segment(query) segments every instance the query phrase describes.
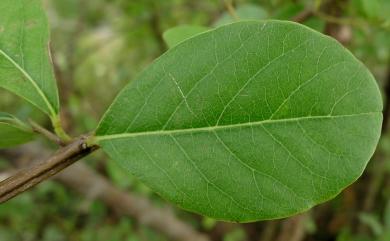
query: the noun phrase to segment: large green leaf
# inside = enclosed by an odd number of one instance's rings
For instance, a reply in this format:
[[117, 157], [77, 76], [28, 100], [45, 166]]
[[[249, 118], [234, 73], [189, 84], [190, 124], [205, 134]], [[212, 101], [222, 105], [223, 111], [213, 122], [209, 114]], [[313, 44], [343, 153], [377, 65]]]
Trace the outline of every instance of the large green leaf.
[[40, 0], [0, 0], [0, 86], [24, 98], [48, 114], [53, 117], [58, 113], [59, 105], [57, 89], [48, 48], [49, 34], [47, 20], [41, 5]]
[[103, 118], [96, 132], [96, 140], [112, 159], [118, 160], [129, 171], [165, 198], [186, 209], [218, 219], [237, 221], [251, 221], [284, 217], [301, 212], [336, 195], [361, 175], [377, 144], [380, 134], [382, 115], [382, 101], [376, 82], [368, 70], [355, 57], [336, 41], [299, 24], [281, 21], [250, 21], [231, 24], [196, 36], [185, 41], [165, 53], [120, 93]]
[[28, 142], [32, 140], [34, 136], [33, 131], [28, 126], [18, 119], [12, 115], [8, 114], [9, 113], [0, 112], [0, 148], [2, 148], [14, 146]]

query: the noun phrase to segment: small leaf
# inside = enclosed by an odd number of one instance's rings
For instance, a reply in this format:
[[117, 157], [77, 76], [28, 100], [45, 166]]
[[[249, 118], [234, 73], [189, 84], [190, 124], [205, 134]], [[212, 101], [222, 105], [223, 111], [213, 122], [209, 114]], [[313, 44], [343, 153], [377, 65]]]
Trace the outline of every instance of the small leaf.
[[189, 25], [181, 25], [183, 26], [178, 26], [170, 29], [164, 32], [163, 37], [164, 40], [169, 48], [171, 48], [175, 46], [181, 42], [200, 33], [207, 31], [209, 28], [201, 26]]
[[24, 98], [52, 117], [57, 116], [59, 105], [57, 89], [48, 48], [49, 35], [47, 19], [41, 5], [40, 0], [0, 0], [0, 86]]
[[12, 115], [8, 114], [9, 113], [0, 112], [0, 148], [10, 147], [22, 144], [28, 142], [32, 140], [34, 136], [34, 134], [30, 128], [25, 124], [21, 121]]
[[108, 155], [165, 198], [186, 209], [217, 219], [243, 222], [279, 218], [296, 214], [332, 198], [361, 175], [377, 144], [380, 134], [382, 118], [382, 100], [375, 80], [365, 66], [335, 40], [296, 23], [281, 21], [246, 21], [227, 25], [190, 38], [165, 53], [121, 92], [104, 116], [96, 131], [96, 140]]
[[[243, 4], [245, 5], [241, 5], [235, 10], [237, 15], [239, 18], [239, 20], [259, 20], [266, 19], [268, 15], [268, 14], [262, 7], [252, 4]], [[214, 26], [220, 26], [238, 21], [232, 17], [228, 12], [226, 12], [215, 22]]]

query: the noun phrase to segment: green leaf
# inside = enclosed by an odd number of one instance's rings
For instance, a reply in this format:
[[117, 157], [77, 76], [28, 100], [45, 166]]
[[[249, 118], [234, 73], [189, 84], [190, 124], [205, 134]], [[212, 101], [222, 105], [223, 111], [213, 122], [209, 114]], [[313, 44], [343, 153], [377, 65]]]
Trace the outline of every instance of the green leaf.
[[24, 98], [52, 117], [54, 117], [58, 114], [59, 105], [57, 89], [48, 48], [49, 33], [47, 20], [41, 5], [40, 0], [0, 0], [0, 86]]
[[[252, 4], [243, 4], [245, 5], [241, 5], [235, 10], [237, 15], [239, 18], [239, 20], [259, 20], [266, 19], [268, 15], [268, 14], [262, 7]], [[228, 12], [226, 12], [215, 22], [214, 26], [220, 26], [238, 21], [232, 17]]]
[[382, 120], [382, 100], [375, 80], [365, 66], [335, 40], [296, 23], [284, 21], [247, 21], [224, 26], [193, 37], [166, 52], [121, 92], [104, 116], [96, 131], [96, 140], [107, 154], [166, 199], [185, 209], [218, 219], [243, 222], [284, 217], [293, 215], [332, 198], [361, 175], [378, 142]]
[[12, 115], [8, 114], [9, 113], [0, 112], [0, 148], [10, 147], [22, 144], [30, 141], [34, 138], [34, 134], [32, 130], [28, 126], [18, 119]]
[[175, 46], [181, 42], [200, 33], [207, 31], [209, 28], [203, 26], [187, 25], [181, 25], [183, 26], [178, 26], [170, 29], [164, 32], [163, 37], [164, 40], [169, 48], [171, 48]]

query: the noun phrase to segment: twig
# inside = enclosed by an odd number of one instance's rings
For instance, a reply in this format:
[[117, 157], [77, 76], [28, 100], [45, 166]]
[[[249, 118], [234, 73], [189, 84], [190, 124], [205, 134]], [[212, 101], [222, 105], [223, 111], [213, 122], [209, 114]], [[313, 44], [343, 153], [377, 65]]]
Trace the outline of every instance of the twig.
[[58, 137], [58, 136], [53, 133], [49, 131], [32, 120], [28, 120], [29, 123], [33, 131], [39, 134], [40, 134], [46, 138], [50, 141], [55, 143], [61, 146], [67, 145]]
[[234, 19], [235, 20], [239, 20], [240, 18], [237, 14], [235, 9], [232, 3], [232, 0], [224, 0], [225, 5], [229, 13]]
[[72, 137], [71, 137], [67, 134], [63, 128], [60, 117], [58, 116], [52, 116], [51, 119], [52, 124], [54, 129], [54, 131], [59, 138], [64, 142], [66, 143], [71, 141], [72, 139]]
[[86, 136], [82, 136], [70, 144], [60, 149], [47, 160], [35, 166], [26, 168], [21, 170], [5, 180], [0, 183], [0, 204], [23, 192], [41, 182], [49, 178], [75, 162], [80, 159], [89, 154], [97, 148], [97, 146], [88, 147], [86, 142], [87, 138]]

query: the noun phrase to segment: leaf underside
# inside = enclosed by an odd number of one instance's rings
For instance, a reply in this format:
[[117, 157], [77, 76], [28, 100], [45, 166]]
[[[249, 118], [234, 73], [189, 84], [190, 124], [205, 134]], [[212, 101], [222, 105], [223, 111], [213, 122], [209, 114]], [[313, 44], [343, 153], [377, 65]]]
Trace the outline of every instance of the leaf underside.
[[121, 92], [105, 115], [96, 131], [97, 140], [107, 154], [166, 199], [185, 209], [223, 220], [244, 222], [285, 217], [301, 212], [336, 195], [361, 175], [377, 144], [380, 134], [382, 118], [382, 101], [376, 82], [367, 69], [336, 41], [299, 24], [281, 21], [246, 21], [227, 25], [186, 40], [163, 55]]
[[0, 86], [24, 98], [51, 116], [57, 116], [59, 105], [57, 89], [48, 48], [49, 35], [47, 19], [41, 5], [41, 0], [0, 0]]

